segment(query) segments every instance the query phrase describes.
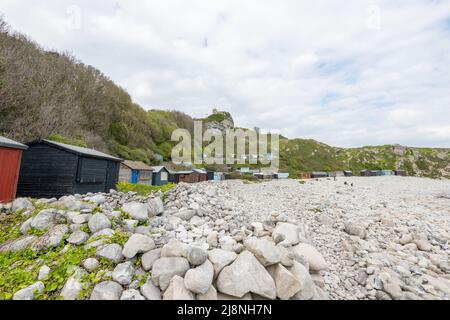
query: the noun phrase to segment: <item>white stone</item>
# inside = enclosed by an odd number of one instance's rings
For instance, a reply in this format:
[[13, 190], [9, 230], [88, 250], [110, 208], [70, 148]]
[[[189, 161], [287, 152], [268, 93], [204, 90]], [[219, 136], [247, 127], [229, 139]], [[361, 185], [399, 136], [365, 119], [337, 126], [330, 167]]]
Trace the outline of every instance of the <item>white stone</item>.
[[203, 264], [197, 267], [186, 272], [184, 280], [186, 288], [191, 291], [198, 294], [205, 294], [209, 290], [213, 280], [214, 274], [214, 270], [213, 266], [210, 261], [206, 260]]
[[185, 288], [184, 281], [180, 276], [175, 276], [170, 282], [170, 283], [167, 289], [164, 294], [163, 299], [164, 300], [194, 300], [194, 294]]
[[144, 235], [138, 234], [133, 234], [124, 246], [123, 253], [122, 251], [123, 256], [129, 259], [133, 258], [136, 254], [143, 253], [145, 253], [155, 248], [155, 244], [152, 238], [149, 237]]
[[314, 271], [319, 271], [328, 269], [328, 265], [322, 255], [318, 252], [316, 248], [310, 245], [305, 243], [300, 243], [302, 244], [299, 244], [293, 248], [294, 252], [295, 253], [301, 255], [305, 258], [308, 263], [311, 270]]

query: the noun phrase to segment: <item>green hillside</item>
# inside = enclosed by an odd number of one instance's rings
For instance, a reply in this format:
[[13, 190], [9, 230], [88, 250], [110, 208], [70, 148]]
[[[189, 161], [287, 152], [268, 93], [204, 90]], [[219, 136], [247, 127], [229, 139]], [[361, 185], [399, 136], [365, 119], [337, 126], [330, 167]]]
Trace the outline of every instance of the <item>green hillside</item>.
[[[74, 57], [66, 53], [48, 52], [28, 38], [9, 29], [8, 25], [0, 18], [0, 134], [19, 141], [25, 142], [39, 138], [48, 138], [59, 141], [98, 149], [127, 159], [144, 161], [149, 164], [158, 163], [161, 156], [166, 160], [170, 160], [170, 154], [174, 143], [170, 141], [173, 130], [177, 128], [186, 128], [192, 131], [194, 118], [177, 111], [150, 110], [146, 111], [134, 102], [126, 91], [115, 84], [100, 71], [79, 61]], [[405, 169], [412, 175], [450, 178], [450, 151], [446, 149], [412, 148], [393, 146], [367, 147], [351, 149], [335, 148], [312, 140], [294, 139], [281, 139], [280, 158], [281, 169], [296, 174], [303, 171], [359, 170], [364, 169]], [[234, 126], [232, 115], [226, 112], [215, 110], [212, 115], [204, 119], [205, 128], [214, 128], [222, 131]]]

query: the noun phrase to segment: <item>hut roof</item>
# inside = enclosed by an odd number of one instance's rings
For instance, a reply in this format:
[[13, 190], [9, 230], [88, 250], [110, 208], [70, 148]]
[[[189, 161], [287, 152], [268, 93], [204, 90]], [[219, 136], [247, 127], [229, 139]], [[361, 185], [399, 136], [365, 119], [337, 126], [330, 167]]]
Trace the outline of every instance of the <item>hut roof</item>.
[[27, 144], [28, 146], [40, 143], [44, 143], [51, 146], [64, 150], [68, 152], [83, 156], [98, 158], [115, 161], [122, 162], [123, 160], [119, 158], [106, 154], [96, 150], [77, 146], [70, 145], [58, 142], [43, 139], [41, 140], [36, 140]]
[[159, 173], [161, 171], [165, 169], [165, 170], [170, 171], [164, 166], [154, 166], [152, 167], [151, 167], [155, 173]]
[[28, 149], [28, 146], [25, 145], [17, 142], [15, 141], [2, 136], [0, 136], [0, 147], [11, 148], [24, 150]]
[[206, 171], [202, 169], [196, 169], [198, 168], [192, 170], [195, 172], [201, 174], [207, 174], [207, 172]]
[[124, 165], [133, 170], [148, 171], [153, 171], [153, 168], [144, 163], [139, 161], [135, 161], [125, 160], [123, 163]]

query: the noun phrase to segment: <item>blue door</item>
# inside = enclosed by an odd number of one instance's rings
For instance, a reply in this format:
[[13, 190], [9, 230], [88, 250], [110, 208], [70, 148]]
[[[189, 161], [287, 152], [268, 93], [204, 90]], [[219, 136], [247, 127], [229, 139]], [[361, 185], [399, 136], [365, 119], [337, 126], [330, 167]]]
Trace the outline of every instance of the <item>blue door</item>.
[[133, 184], [137, 184], [138, 182], [138, 171], [136, 170], [132, 170], [131, 183]]

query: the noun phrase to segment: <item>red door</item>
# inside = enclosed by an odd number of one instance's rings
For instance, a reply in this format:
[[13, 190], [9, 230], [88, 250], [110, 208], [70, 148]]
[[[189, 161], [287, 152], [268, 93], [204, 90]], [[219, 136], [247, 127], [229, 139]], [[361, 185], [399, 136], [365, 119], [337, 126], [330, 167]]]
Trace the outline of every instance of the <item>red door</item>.
[[17, 184], [19, 176], [20, 165], [22, 153], [22, 150], [7, 148], [0, 148], [0, 202], [9, 202], [15, 199], [16, 194]]

